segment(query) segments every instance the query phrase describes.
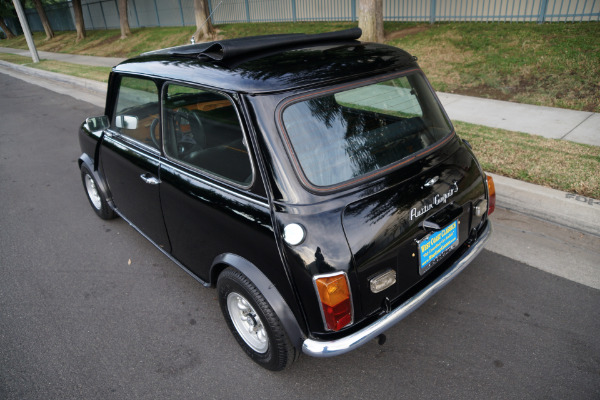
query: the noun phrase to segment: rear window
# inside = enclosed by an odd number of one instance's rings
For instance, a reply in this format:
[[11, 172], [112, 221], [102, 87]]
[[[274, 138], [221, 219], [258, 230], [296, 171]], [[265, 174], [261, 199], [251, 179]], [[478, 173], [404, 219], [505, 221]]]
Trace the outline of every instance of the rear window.
[[422, 152], [451, 133], [451, 127], [424, 78], [417, 72], [411, 74], [347, 90], [334, 92], [293, 103], [283, 110], [282, 117], [284, 127], [303, 174], [312, 185], [323, 187], [335, 185], [378, 171]]

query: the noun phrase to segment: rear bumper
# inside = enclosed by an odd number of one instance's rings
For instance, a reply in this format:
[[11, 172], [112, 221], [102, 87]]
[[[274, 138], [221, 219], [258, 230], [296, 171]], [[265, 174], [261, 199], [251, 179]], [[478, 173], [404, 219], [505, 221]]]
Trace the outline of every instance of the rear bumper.
[[451, 267], [428, 286], [418, 293], [413, 296], [391, 312], [370, 325], [354, 333], [343, 338], [329, 341], [323, 341], [311, 339], [304, 340], [302, 347], [303, 353], [316, 357], [330, 357], [344, 354], [357, 348], [376, 337], [403, 319], [420, 306], [457, 276], [483, 249], [492, 232], [491, 221], [488, 220], [486, 226], [478, 239]]

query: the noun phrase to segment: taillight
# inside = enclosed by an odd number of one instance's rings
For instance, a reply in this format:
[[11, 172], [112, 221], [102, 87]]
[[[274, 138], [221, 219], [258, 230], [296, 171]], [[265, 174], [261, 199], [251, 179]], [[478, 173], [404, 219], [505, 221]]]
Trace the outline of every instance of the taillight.
[[321, 306], [325, 325], [328, 330], [337, 331], [353, 322], [351, 295], [346, 274], [342, 271], [333, 275], [314, 276], [314, 281]]
[[489, 215], [494, 212], [495, 208], [496, 198], [494, 182], [492, 177], [491, 176], [487, 176], [488, 194], [488, 215]]

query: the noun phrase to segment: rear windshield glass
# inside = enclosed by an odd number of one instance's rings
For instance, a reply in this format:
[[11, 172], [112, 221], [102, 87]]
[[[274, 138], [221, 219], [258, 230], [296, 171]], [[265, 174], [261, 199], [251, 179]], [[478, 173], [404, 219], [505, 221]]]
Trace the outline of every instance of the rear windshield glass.
[[424, 78], [418, 72], [408, 75], [384, 81], [294, 103], [285, 108], [282, 115], [284, 126], [304, 175], [314, 186], [331, 186], [381, 169], [415, 154], [452, 133], [450, 125], [440, 108]]

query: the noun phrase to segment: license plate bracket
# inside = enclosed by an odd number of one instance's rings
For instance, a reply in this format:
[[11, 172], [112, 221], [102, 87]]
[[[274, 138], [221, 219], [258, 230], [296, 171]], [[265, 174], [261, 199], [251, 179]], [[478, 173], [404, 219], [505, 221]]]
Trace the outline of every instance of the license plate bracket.
[[419, 267], [419, 274], [422, 275], [434, 266], [445, 256], [457, 247], [459, 242], [458, 233], [458, 220], [455, 221], [438, 231], [429, 234], [419, 241], [418, 241]]

